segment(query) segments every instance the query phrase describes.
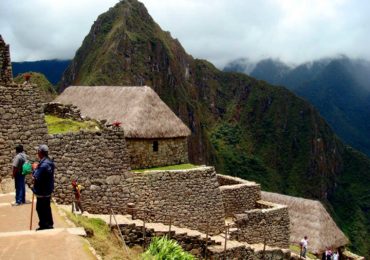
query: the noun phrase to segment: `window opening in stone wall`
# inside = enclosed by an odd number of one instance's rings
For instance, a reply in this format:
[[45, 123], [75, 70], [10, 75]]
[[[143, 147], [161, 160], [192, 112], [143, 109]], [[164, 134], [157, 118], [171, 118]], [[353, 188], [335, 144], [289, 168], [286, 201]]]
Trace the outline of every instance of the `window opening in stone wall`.
[[159, 148], [159, 144], [158, 141], [153, 141], [153, 152], [158, 152]]

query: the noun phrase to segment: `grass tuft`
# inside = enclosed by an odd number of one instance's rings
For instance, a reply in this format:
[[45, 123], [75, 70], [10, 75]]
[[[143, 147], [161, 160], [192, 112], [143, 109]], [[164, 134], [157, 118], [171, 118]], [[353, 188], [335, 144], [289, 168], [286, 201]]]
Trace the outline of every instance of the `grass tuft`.
[[198, 167], [200, 167], [199, 166], [191, 164], [181, 164], [177, 165], [173, 165], [169, 166], [157, 167], [145, 169], [139, 169], [131, 170], [134, 172], [154, 171], [161, 170], [181, 170], [194, 169]]
[[70, 119], [61, 118], [51, 115], [45, 115], [45, 119], [47, 126], [49, 135], [50, 134], [57, 134], [71, 132], [77, 132], [81, 130], [96, 131], [100, 130], [99, 124], [94, 121], [85, 121], [81, 122]]

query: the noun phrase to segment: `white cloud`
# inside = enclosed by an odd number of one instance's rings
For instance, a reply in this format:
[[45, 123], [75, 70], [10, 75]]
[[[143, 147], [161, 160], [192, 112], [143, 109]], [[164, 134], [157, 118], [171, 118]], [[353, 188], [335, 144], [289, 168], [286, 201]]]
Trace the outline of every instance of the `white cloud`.
[[[178, 38], [189, 54], [195, 57], [207, 59], [219, 66], [234, 58], [248, 57], [254, 60], [266, 57], [274, 57], [289, 62], [300, 62], [341, 53], [357, 57], [370, 58], [370, 52], [368, 51], [370, 30], [370, 2], [357, 0], [262, 0], [258, 1], [232, 0], [143, 0], [151, 15], [162, 28], [171, 32], [172, 36]], [[12, 59], [16, 61], [58, 58], [72, 58], [98, 15], [105, 12], [119, 0], [65, 0], [61, 1], [39, 0], [1, 0], [0, 5], [0, 32], [6, 41], [11, 44]]]

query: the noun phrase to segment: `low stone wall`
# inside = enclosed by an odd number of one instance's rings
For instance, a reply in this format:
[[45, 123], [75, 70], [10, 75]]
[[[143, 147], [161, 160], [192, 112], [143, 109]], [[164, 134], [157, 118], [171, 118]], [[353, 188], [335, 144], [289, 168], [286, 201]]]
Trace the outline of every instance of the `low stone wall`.
[[[133, 224], [127, 225], [120, 224], [119, 227], [123, 235], [124, 240], [127, 246], [132, 247], [135, 245], [144, 246], [148, 246], [151, 242], [152, 238], [155, 237], [169, 236], [169, 232], [160, 232], [153, 229], [145, 228], [145, 240], [144, 237], [144, 227], [139, 227]], [[194, 235], [193, 236], [186, 234], [178, 234], [171, 230], [170, 238], [178, 242], [178, 243], [184, 250], [189, 252], [195, 256], [200, 259], [204, 258], [206, 247], [207, 246], [215, 245], [217, 243], [215, 241]]]
[[250, 244], [263, 243], [265, 239], [268, 246], [275, 246], [288, 249], [289, 245], [290, 230], [288, 209], [286, 206], [263, 201], [258, 201], [257, 204], [261, 206], [261, 208], [247, 211], [243, 214], [237, 214], [236, 217], [237, 218], [236, 223], [238, 230], [231, 232], [230, 237], [239, 241], [244, 241]]
[[12, 84], [5, 86], [0, 86], [0, 181], [3, 177], [11, 175], [11, 166], [12, 160], [15, 155], [15, 144], [22, 144], [24, 147], [26, 152], [32, 159], [36, 159], [35, 147], [39, 145], [47, 142], [47, 127], [44, 118], [43, 109], [43, 105], [39, 88], [35, 85], [23, 85]]
[[78, 107], [71, 104], [69, 104], [65, 105], [60, 103], [55, 102], [51, 102], [44, 105], [44, 113], [47, 114], [53, 115], [62, 118], [67, 118], [72, 119], [77, 121], [81, 121], [84, 119], [82, 119], [80, 111]]
[[[188, 150], [187, 139], [185, 138], [147, 139], [137, 139], [127, 138], [126, 141], [128, 150], [130, 154], [130, 158], [131, 164], [132, 169], [140, 169], [161, 166], [173, 165], [177, 164], [188, 163]], [[157, 142], [157, 151], [154, 150]]]
[[[232, 247], [227, 247], [226, 252], [224, 250], [224, 245], [220, 242], [215, 241], [211, 235], [207, 240], [205, 236], [201, 237], [197, 234], [177, 233], [171, 230], [170, 238], [178, 242], [181, 247], [193, 255], [198, 259], [237, 259], [256, 260], [263, 259], [286, 260], [291, 260], [295, 259], [291, 254], [290, 250], [277, 248], [266, 247], [264, 252], [263, 247], [253, 248], [249, 245], [239, 243], [239, 246], [235, 246], [236, 241], [228, 241], [228, 244], [234, 244]], [[123, 238], [126, 244], [130, 247], [137, 245], [142, 246], [148, 246], [150, 243], [153, 237], [169, 236], [169, 232], [164, 231], [162, 227], [160, 232], [152, 228], [144, 228], [142, 225], [138, 226], [134, 224], [120, 224], [119, 227], [123, 235]]]
[[236, 214], [240, 214], [245, 212], [246, 210], [250, 210], [256, 208], [256, 202], [261, 199], [261, 189], [260, 185], [254, 182], [250, 182], [239, 178], [217, 174], [217, 178], [220, 185], [220, 189], [222, 194], [223, 202], [225, 210], [225, 215], [228, 217], [232, 217]]
[[249, 182], [245, 180], [237, 177], [233, 177], [228, 175], [217, 174], [217, 179], [219, 183], [220, 186], [233, 185], [241, 184], [247, 182]]
[[129, 159], [125, 145], [125, 140], [123, 131], [119, 131], [104, 129], [103, 131], [95, 132], [82, 131], [77, 133], [71, 133], [50, 135], [48, 142], [50, 152], [49, 155], [53, 157], [56, 165], [55, 180], [55, 189], [54, 196], [59, 203], [68, 204], [72, 202], [73, 194], [71, 185], [71, 181], [78, 177], [78, 182], [90, 191], [83, 197], [86, 202], [98, 201], [104, 203], [115, 202], [115, 197], [118, 197], [119, 193], [112, 190], [113, 184], [117, 185], [130, 175]]

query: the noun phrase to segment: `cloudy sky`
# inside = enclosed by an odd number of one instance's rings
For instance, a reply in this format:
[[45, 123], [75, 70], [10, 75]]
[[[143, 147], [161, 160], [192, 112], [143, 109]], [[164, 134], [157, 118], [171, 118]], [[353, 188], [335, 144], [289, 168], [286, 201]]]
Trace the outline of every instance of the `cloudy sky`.
[[[370, 1], [361, 0], [177, 0], [142, 0], [151, 15], [164, 30], [170, 31], [173, 37], [178, 38], [189, 54], [197, 58], [208, 59], [220, 68], [227, 62], [236, 58], [247, 57], [253, 60], [270, 57], [279, 58], [284, 62], [298, 63], [318, 58], [343, 54], [353, 57], [370, 59]], [[54, 58], [65, 59], [72, 58], [98, 15], [119, 1], [116, 0], [0, 0], [0, 33], [11, 46], [12, 61], [50, 59]]]

